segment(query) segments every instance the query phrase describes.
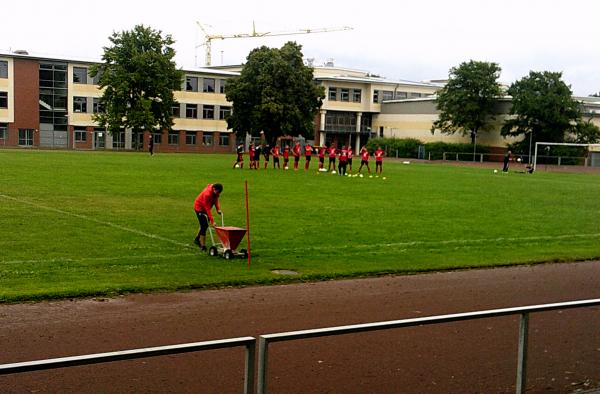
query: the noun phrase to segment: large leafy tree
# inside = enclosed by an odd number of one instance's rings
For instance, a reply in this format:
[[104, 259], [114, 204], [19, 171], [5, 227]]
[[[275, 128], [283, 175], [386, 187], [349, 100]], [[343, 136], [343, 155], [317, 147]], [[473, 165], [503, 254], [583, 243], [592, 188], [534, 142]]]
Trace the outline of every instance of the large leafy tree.
[[161, 32], [138, 24], [133, 30], [114, 33], [109, 39], [113, 46], [104, 47], [103, 63], [93, 65], [90, 70], [91, 77], [99, 76], [99, 86], [104, 89], [100, 102], [104, 110], [94, 115], [94, 120], [112, 132], [124, 128], [131, 128], [135, 132], [146, 130], [163, 129], [171, 129], [173, 123], [172, 116], [172, 108], [175, 102], [173, 91], [180, 88], [184, 72], [177, 69], [173, 59], [175, 52], [171, 46], [174, 42], [170, 35], [162, 36]]
[[564, 142], [571, 136], [578, 134], [588, 136], [590, 135], [590, 127], [583, 124], [581, 120], [581, 104], [573, 99], [571, 88], [562, 81], [562, 72], [537, 72], [531, 71], [529, 75], [513, 83], [508, 90], [508, 94], [512, 97], [512, 106], [509, 113], [512, 117], [507, 120], [500, 131], [503, 136], [513, 136], [528, 135], [527, 143], [534, 144], [538, 141], [549, 142]]
[[470, 135], [474, 144], [478, 131], [489, 131], [495, 114], [494, 108], [497, 98], [502, 94], [498, 80], [501, 69], [498, 64], [471, 60], [451, 69], [448, 82], [437, 94], [436, 104], [440, 112], [439, 118], [433, 124], [431, 130], [432, 134], [437, 130], [445, 134], [452, 134], [459, 132], [463, 135]]
[[324, 88], [314, 84], [313, 77], [313, 69], [305, 65], [302, 58], [301, 46], [293, 42], [289, 42], [279, 49], [262, 46], [251, 51], [239, 77], [228, 80], [226, 92], [227, 100], [232, 102], [232, 115], [227, 119], [228, 127], [238, 133], [249, 133], [256, 137], [264, 130], [266, 140], [272, 142], [278, 137], [284, 135], [299, 135], [310, 136], [313, 132], [313, 120], [324, 99]]

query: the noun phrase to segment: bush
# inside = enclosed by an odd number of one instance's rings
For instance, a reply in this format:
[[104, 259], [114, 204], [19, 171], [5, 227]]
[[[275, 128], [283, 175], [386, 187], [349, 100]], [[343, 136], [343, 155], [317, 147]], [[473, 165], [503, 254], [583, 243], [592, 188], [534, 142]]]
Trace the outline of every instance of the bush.
[[378, 145], [382, 147], [386, 153], [386, 156], [391, 157], [417, 158], [419, 146], [424, 145], [420, 140], [411, 138], [404, 139], [388, 138], [377, 138], [369, 140], [366, 146], [371, 155], [376, 150]]

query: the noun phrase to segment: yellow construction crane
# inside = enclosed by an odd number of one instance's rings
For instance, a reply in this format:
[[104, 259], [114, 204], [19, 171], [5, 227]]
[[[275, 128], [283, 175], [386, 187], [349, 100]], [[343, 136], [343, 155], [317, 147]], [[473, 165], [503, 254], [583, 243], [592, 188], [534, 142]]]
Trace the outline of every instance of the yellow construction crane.
[[205, 41], [195, 47], [197, 48], [205, 45], [205, 56], [206, 66], [211, 66], [211, 44], [213, 40], [221, 40], [235, 38], [250, 38], [272, 36], [297, 35], [304, 34], [319, 33], [352, 30], [352, 27], [342, 26], [344, 27], [324, 28], [313, 28], [301, 29], [293, 31], [256, 32], [254, 21], [253, 23], [252, 33], [243, 33], [227, 35], [219, 35], [209, 34], [205, 28], [200, 22], [196, 22], [197, 26], [201, 29], [205, 36]]

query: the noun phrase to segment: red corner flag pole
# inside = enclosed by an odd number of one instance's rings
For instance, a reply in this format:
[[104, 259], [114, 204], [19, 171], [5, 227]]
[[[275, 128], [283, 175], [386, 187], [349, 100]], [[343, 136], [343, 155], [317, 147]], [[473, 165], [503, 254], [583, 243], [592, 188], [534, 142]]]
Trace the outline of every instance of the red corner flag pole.
[[247, 242], [248, 254], [247, 252], [248, 260], [248, 268], [250, 268], [251, 260], [250, 239], [250, 233], [249, 212], [248, 191], [248, 183], [246, 179], [245, 184], [245, 190], [246, 212], [246, 220], [247, 238]]

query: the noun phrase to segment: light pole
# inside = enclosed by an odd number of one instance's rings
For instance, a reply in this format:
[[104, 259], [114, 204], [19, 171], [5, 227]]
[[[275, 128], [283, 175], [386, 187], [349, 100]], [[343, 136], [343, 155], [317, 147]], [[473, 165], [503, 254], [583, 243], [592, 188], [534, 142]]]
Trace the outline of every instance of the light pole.
[[531, 155], [532, 143], [532, 134], [533, 134], [532, 130], [528, 133], [530, 134], [529, 141], [529, 151], [528, 160], [528, 164], [531, 165], [532, 159]]

